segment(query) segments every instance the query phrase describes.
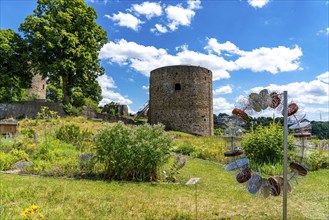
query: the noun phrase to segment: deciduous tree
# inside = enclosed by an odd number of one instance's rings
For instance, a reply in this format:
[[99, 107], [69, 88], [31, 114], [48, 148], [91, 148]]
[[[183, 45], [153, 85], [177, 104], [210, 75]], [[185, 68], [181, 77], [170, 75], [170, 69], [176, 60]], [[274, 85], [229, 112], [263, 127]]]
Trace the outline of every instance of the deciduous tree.
[[27, 40], [33, 63], [43, 76], [48, 78], [49, 82], [53, 84], [62, 85], [64, 103], [69, 103], [73, 88], [78, 87], [82, 88], [91, 83], [95, 83], [96, 78], [104, 73], [104, 69], [100, 66], [100, 62], [98, 58], [98, 52], [107, 40], [106, 33], [96, 22], [97, 15], [95, 10], [85, 4], [84, 0], [76, 0], [72, 1], [64, 0], [38, 0], [38, 5], [33, 14], [26, 17], [25, 21], [21, 24], [20, 29], [24, 34]]
[[17, 101], [21, 99], [24, 94], [24, 90], [30, 87], [31, 83], [32, 75], [30, 68], [30, 64], [28, 56], [24, 42], [22, 38], [16, 33], [10, 29], [5, 30], [0, 30], [0, 90], [0, 102]]

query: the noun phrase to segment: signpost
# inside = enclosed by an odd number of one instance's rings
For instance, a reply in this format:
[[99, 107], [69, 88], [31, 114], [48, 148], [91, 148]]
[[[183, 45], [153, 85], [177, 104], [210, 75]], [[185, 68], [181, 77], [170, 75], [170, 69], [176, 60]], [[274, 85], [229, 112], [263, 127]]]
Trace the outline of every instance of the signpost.
[[200, 179], [201, 178], [193, 178], [189, 179], [186, 183], [186, 185], [195, 185], [195, 193], [196, 191], [195, 198], [195, 205], [196, 215], [196, 219], [198, 219], [197, 214], [197, 184]]

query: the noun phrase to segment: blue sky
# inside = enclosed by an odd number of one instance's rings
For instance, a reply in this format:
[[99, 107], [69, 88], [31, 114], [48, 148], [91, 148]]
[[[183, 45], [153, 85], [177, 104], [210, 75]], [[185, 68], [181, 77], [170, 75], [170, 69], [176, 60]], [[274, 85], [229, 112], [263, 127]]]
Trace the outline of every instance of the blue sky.
[[[99, 0], [90, 0], [85, 2], [94, 8], [98, 15], [97, 23], [107, 31], [108, 37], [108, 43], [99, 51], [99, 56], [107, 74], [98, 79], [103, 90], [103, 99], [101, 105], [113, 101], [128, 104], [130, 111], [137, 112], [148, 100], [149, 74], [151, 70], [162, 66], [183, 64], [202, 66], [210, 69], [213, 73], [214, 113], [224, 112], [230, 114], [233, 108], [240, 105], [238, 101], [252, 92], [258, 92], [263, 88], [280, 92], [288, 90], [289, 102], [295, 101], [307, 115], [308, 120], [317, 120], [329, 120], [329, 63], [329, 47], [328, 1], [313, 1], [251, 0], [247, 1], [221, 0], [195, 0], [179, 1], [165, 0], [161, 1]], [[32, 13], [37, 4], [35, 0], [0, 0], [0, 21], [1, 29], [11, 28], [18, 32], [19, 24], [23, 22], [26, 16]], [[272, 116], [273, 112], [264, 111], [251, 115], [256, 117], [261, 115]], [[273, 111], [277, 115], [281, 114], [277, 111]]]

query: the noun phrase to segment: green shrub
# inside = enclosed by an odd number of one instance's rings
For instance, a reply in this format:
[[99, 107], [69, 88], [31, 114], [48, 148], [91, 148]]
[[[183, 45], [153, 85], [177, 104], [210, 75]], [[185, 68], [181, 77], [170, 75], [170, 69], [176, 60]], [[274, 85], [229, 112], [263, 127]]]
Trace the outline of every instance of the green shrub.
[[29, 155], [23, 150], [19, 150], [13, 149], [10, 153], [14, 156], [19, 160], [29, 161]]
[[181, 143], [177, 144], [177, 145], [173, 150], [174, 152], [183, 154], [184, 155], [190, 155], [195, 151], [195, 147], [190, 143], [188, 142], [185, 142]]
[[75, 125], [63, 125], [57, 130], [55, 134], [56, 138], [67, 143], [72, 144], [76, 146], [77, 150], [83, 151], [84, 150], [84, 146], [88, 143], [87, 142], [91, 140], [92, 135], [91, 131], [90, 133], [87, 129], [80, 129], [80, 127]]
[[306, 151], [305, 154], [303, 161], [307, 168], [312, 171], [320, 169], [329, 169], [329, 152], [321, 149], [322, 150], [318, 150]]
[[29, 159], [29, 155], [23, 150], [12, 149], [11, 151], [7, 153], [3, 152], [0, 152], [0, 170], [8, 170], [12, 168], [15, 163], [21, 160], [28, 161]]
[[[283, 148], [283, 127], [273, 121], [268, 127], [258, 126], [255, 130], [251, 130], [251, 133], [245, 135], [241, 143], [243, 149], [246, 156], [252, 161], [258, 164], [265, 164], [263, 163], [275, 164], [282, 161], [283, 157], [283, 153], [284, 149]], [[293, 137], [289, 135], [288, 142], [288, 149], [293, 149]]]
[[31, 166], [27, 166], [23, 168], [23, 172], [25, 173], [32, 174], [36, 174], [40, 175], [42, 174], [44, 170], [49, 169], [52, 165], [50, 161], [48, 161], [40, 159], [35, 159], [34, 161], [33, 159], [33, 164]]
[[23, 128], [25, 129], [21, 129], [20, 132], [22, 134], [29, 138], [34, 138], [36, 133], [36, 132], [34, 128]]
[[12, 167], [18, 160], [16, 156], [10, 153], [8, 153], [0, 152], [0, 170], [8, 170], [12, 168]]
[[85, 106], [89, 107], [95, 110], [96, 112], [101, 113], [102, 109], [98, 107], [98, 103], [90, 98], [84, 98]]
[[98, 133], [95, 138], [96, 152], [96, 159], [100, 162], [104, 164], [105, 168], [104, 173], [106, 178], [121, 180], [153, 181], [158, 179], [159, 168], [167, 162], [170, 156], [169, 151], [173, 140], [166, 134], [162, 125], [156, 125], [152, 126], [148, 125], [136, 126], [126, 126], [121, 123], [119, 123], [110, 128], [108, 127]]
[[69, 104], [65, 104], [63, 108], [66, 114], [72, 116], [79, 116], [81, 111], [81, 109], [77, 107], [73, 106], [71, 105], [73, 104], [67, 103]]
[[217, 128], [215, 129], [214, 130], [214, 134], [215, 136], [219, 136], [224, 135], [225, 131], [225, 130], [221, 128]]
[[8, 152], [12, 149], [13, 149], [15, 144], [16, 144], [14, 139], [12, 138], [4, 138], [0, 136], [0, 151], [7, 152]]

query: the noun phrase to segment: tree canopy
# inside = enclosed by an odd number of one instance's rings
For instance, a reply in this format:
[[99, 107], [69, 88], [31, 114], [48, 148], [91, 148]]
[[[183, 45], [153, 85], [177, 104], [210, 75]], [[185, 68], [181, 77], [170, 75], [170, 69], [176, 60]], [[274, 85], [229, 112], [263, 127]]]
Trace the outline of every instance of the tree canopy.
[[5, 30], [0, 30], [0, 90], [0, 102], [17, 101], [21, 99], [24, 94], [24, 90], [30, 87], [32, 76], [29, 59], [23, 39], [16, 33], [10, 29]]
[[26, 17], [25, 21], [21, 24], [19, 29], [23, 32], [26, 39], [33, 64], [44, 77], [48, 77], [49, 82], [57, 87], [61, 85], [63, 93], [63, 98], [65, 103], [69, 102], [74, 88], [78, 87], [83, 88], [95, 84], [95, 79], [104, 73], [104, 69], [100, 66], [100, 62], [98, 58], [98, 52], [108, 39], [106, 33], [96, 22], [97, 16], [95, 10], [85, 4], [84, 0], [76, 0], [72, 1], [62, 0], [38, 0], [38, 5], [33, 14]]

